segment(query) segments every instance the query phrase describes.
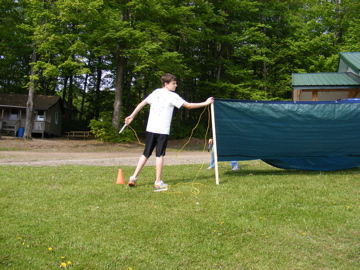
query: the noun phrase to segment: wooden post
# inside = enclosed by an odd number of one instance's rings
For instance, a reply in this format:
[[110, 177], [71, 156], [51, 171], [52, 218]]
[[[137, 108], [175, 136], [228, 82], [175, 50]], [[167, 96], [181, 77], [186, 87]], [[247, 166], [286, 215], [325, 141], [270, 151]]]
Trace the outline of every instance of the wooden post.
[[212, 103], [211, 106], [211, 110], [212, 126], [213, 142], [213, 146], [215, 166], [215, 174], [216, 184], [219, 185], [219, 178], [218, 163], [217, 148], [216, 131], [215, 120], [214, 103]]

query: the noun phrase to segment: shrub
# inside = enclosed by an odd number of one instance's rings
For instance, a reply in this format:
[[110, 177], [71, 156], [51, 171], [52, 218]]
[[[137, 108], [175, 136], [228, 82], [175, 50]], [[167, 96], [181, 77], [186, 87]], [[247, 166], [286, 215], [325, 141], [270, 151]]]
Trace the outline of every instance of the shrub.
[[91, 128], [91, 132], [95, 137], [100, 139], [102, 141], [117, 143], [129, 143], [134, 141], [135, 139], [133, 132], [129, 129], [125, 129], [119, 136], [118, 132], [120, 131], [114, 129], [111, 122], [111, 118], [107, 117], [105, 117], [99, 120], [90, 120], [89, 128], [90, 127]]

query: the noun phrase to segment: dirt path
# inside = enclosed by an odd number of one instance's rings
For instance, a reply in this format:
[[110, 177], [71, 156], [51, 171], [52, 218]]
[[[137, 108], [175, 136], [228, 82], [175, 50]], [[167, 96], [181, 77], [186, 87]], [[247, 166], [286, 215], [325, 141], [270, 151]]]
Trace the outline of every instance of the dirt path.
[[[77, 140], [55, 139], [35, 139], [28, 141], [23, 139], [10, 137], [3, 137], [0, 141], [0, 165], [31, 166], [46, 166], [75, 165], [112, 166], [135, 166], [143, 150], [143, 146], [136, 144], [116, 144], [106, 143], [95, 140]], [[204, 141], [193, 138], [183, 151], [179, 152], [181, 148], [186, 142], [186, 140], [170, 141], [165, 160], [165, 165], [197, 164], [208, 163], [210, 159], [210, 153], [202, 151]], [[155, 159], [152, 155], [146, 166], [155, 166]]]

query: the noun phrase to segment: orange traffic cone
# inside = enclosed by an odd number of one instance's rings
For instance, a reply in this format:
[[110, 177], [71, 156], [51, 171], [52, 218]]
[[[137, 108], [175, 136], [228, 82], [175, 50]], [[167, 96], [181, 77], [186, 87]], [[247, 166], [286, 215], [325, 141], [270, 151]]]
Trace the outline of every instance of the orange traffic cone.
[[116, 179], [116, 184], [125, 184], [124, 177], [122, 170], [123, 169], [119, 169], [118, 172], [117, 181]]

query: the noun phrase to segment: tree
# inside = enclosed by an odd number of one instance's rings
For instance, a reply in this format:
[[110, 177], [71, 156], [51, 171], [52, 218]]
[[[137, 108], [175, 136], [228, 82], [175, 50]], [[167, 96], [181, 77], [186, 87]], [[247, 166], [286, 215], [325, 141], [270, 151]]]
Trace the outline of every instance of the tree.
[[[74, 1], [20, 0], [16, 1], [2, 0], [0, 4], [3, 12], [0, 16], [0, 91], [23, 93], [28, 90], [30, 111], [32, 94], [58, 94], [62, 96], [68, 110], [75, 106], [79, 109], [82, 119], [99, 119], [106, 115], [111, 115], [111, 125], [114, 130], [119, 129], [122, 115], [130, 112], [136, 104], [154, 89], [160, 86], [160, 76], [169, 71], [178, 76], [178, 93], [189, 101], [202, 100], [209, 96], [240, 99], [287, 99], [291, 91], [291, 72], [318, 72], [335, 71], [339, 51], [358, 51], [359, 2], [354, 0], [284, 0], [197, 0], [193, 1], [165, 0], [88, 0]], [[175, 126], [190, 126], [199, 116], [199, 111], [175, 110]], [[134, 123], [140, 127], [144, 125], [144, 117], [138, 117]], [[66, 117], [72, 117], [70, 112]]]
[[342, 36], [341, 51], [352, 52], [356, 52], [360, 51], [360, 38], [359, 34], [360, 28], [360, 20], [359, 15], [360, 9], [360, 5], [359, 1], [353, 0], [343, 0], [341, 7], [338, 11], [338, 13], [343, 14], [339, 16], [344, 18], [343, 19], [340, 24]]
[[2, 0], [0, 3], [1, 14], [0, 15], [0, 92], [17, 93], [26, 93], [26, 89], [24, 87], [27, 83], [24, 75], [28, 75], [30, 71], [30, 66], [29, 64], [31, 60], [32, 49], [29, 45], [29, 36], [27, 31], [21, 27], [24, 16], [24, 7], [22, 4], [23, 1], [18, 1]]

